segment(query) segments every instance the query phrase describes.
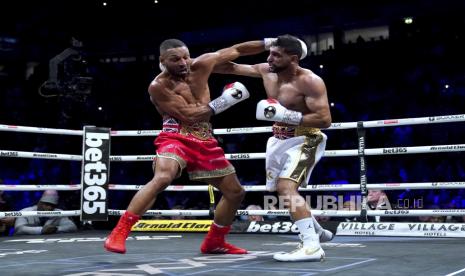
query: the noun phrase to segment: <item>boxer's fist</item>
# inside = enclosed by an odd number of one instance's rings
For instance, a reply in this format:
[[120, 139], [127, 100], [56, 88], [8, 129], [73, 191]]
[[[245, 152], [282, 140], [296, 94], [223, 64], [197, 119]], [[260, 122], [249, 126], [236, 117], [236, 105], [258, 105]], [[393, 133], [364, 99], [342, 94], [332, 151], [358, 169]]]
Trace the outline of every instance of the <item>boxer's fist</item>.
[[212, 110], [214, 114], [218, 114], [229, 108], [233, 105], [238, 103], [246, 99], [250, 96], [249, 92], [243, 84], [239, 82], [236, 82], [229, 84], [224, 87], [222, 95], [217, 98], [213, 100], [208, 104]]
[[[304, 59], [307, 55], [307, 51], [308, 52], [306, 43], [300, 39], [297, 40], [300, 42], [301, 46], [302, 54], [301, 52], [300, 60]], [[264, 38], [264, 42], [265, 50], [269, 50], [271, 46], [277, 39], [278, 38]]]
[[302, 122], [302, 113], [300, 112], [289, 110], [280, 104], [277, 100], [273, 99], [265, 99], [267, 100], [262, 100], [258, 102], [256, 112], [256, 118], [259, 120], [271, 121], [278, 122], [282, 122], [287, 124], [298, 125]]

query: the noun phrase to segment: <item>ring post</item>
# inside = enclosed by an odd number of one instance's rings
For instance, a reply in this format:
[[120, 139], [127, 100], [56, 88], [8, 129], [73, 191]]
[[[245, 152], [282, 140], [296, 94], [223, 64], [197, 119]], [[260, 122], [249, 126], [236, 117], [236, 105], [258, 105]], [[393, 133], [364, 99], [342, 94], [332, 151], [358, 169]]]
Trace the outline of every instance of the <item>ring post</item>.
[[83, 137], [81, 180], [81, 221], [108, 221], [108, 212], [107, 199], [110, 169], [110, 129], [92, 126], [84, 126]]
[[366, 166], [365, 157], [365, 145], [366, 147], [365, 138], [366, 131], [362, 121], [359, 122], [357, 122], [358, 147], [358, 153], [360, 164], [360, 182], [361, 200], [361, 204], [360, 221], [364, 222], [368, 222], [367, 213], [367, 193], [368, 195], [367, 182]]

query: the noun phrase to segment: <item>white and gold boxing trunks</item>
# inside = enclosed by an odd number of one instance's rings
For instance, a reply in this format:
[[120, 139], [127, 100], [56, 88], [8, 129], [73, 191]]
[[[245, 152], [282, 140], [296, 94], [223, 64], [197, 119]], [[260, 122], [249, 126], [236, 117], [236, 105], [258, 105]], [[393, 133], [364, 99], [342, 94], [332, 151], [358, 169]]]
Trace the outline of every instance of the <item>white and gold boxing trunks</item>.
[[323, 155], [326, 146], [327, 136], [318, 129], [314, 128], [295, 126], [285, 126], [273, 125], [273, 136], [268, 139], [266, 153], [266, 187], [268, 191], [276, 191], [278, 179], [289, 179], [299, 183], [301, 187], [306, 187], [314, 167]]

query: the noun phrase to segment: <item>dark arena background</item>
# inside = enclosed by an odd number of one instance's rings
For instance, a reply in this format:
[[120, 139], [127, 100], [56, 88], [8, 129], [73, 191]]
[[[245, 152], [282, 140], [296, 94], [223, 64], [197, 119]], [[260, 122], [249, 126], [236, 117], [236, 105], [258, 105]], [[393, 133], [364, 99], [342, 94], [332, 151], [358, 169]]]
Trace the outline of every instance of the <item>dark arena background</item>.
[[[464, 275], [465, 217], [465, 1], [336, 1], [330, 0], [244, 1], [97, 0], [39, 1], [16, 0], [0, 2], [0, 275], [246, 275], [252, 273], [260, 275]], [[300, 190], [320, 224], [335, 234], [334, 240], [321, 244], [326, 253], [325, 262], [278, 263], [271, 256], [276, 252], [290, 250], [298, 244], [298, 231], [277, 195], [264, 189], [266, 177], [264, 155], [272, 123], [255, 119], [256, 103], [266, 97], [262, 79], [213, 73], [209, 79], [211, 99], [218, 97], [226, 84], [239, 80], [249, 89], [250, 98], [211, 118], [215, 137], [233, 165], [246, 192], [228, 238], [231, 242], [249, 250], [247, 255], [203, 255], [198, 249], [212, 222], [213, 209], [222, 195], [206, 183], [191, 181], [185, 172], [164, 191], [129, 236], [125, 256], [104, 251], [103, 242], [127, 207], [134, 194], [153, 177], [152, 161], [156, 153], [153, 141], [162, 126], [162, 120], [150, 100], [146, 89], [159, 72], [159, 44], [167, 38], [177, 38], [187, 43], [192, 58], [245, 41], [275, 37], [283, 34], [295, 35], [307, 44], [309, 55], [298, 63], [321, 77], [326, 85], [332, 118], [331, 128], [321, 130], [328, 136], [325, 154], [313, 171], [308, 186]], [[27, 235], [18, 233], [15, 224], [18, 219], [68, 216], [77, 228], [69, 233]], [[84, 182], [85, 164], [95, 165], [84, 152], [93, 148], [102, 154], [107, 182], [98, 189]], [[36, 205], [45, 190], [58, 190], [58, 210], [44, 213], [23, 209]], [[234, 62], [250, 64], [266, 62], [268, 50], [261, 54], [239, 58]], [[86, 215], [86, 204], [95, 204], [105, 212], [100, 216]], [[101, 144], [85, 143], [86, 138], [106, 132]]]

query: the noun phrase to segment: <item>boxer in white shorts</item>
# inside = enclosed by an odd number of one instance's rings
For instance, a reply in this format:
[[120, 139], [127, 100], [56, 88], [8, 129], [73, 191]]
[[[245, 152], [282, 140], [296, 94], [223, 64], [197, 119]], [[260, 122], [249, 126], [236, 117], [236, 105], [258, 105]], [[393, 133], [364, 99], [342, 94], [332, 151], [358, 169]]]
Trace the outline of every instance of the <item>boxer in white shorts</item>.
[[276, 190], [288, 209], [299, 230], [302, 244], [298, 249], [288, 253], [277, 253], [272, 257], [279, 261], [320, 261], [324, 259], [325, 254], [321, 247], [320, 242], [331, 240], [334, 235], [321, 227], [311, 214], [310, 208], [298, 191], [299, 186], [306, 186], [313, 168], [323, 155], [326, 143], [326, 136], [318, 129], [327, 128], [331, 125], [331, 116], [328, 101], [326, 87], [322, 79], [311, 71], [299, 66], [299, 60], [306, 57], [307, 47], [303, 41], [291, 35], [283, 35], [276, 38], [264, 38], [264, 47], [270, 51], [267, 62], [253, 65], [237, 64], [230, 62], [216, 67], [214, 72], [226, 74], [232, 74], [262, 78], [268, 99], [260, 101], [257, 105], [256, 119], [275, 122], [273, 129], [274, 134], [268, 141], [266, 155], [267, 188], [271, 190]]
[[266, 153], [266, 187], [268, 191], [276, 191], [278, 179], [289, 179], [294, 181], [302, 187], [306, 187], [312, 171], [316, 164], [323, 156], [326, 145], [327, 136], [318, 129], [305, 127], [292, 127], [280, 126], [276, 124], [273, 127], [273, 136], [268, 139]]

